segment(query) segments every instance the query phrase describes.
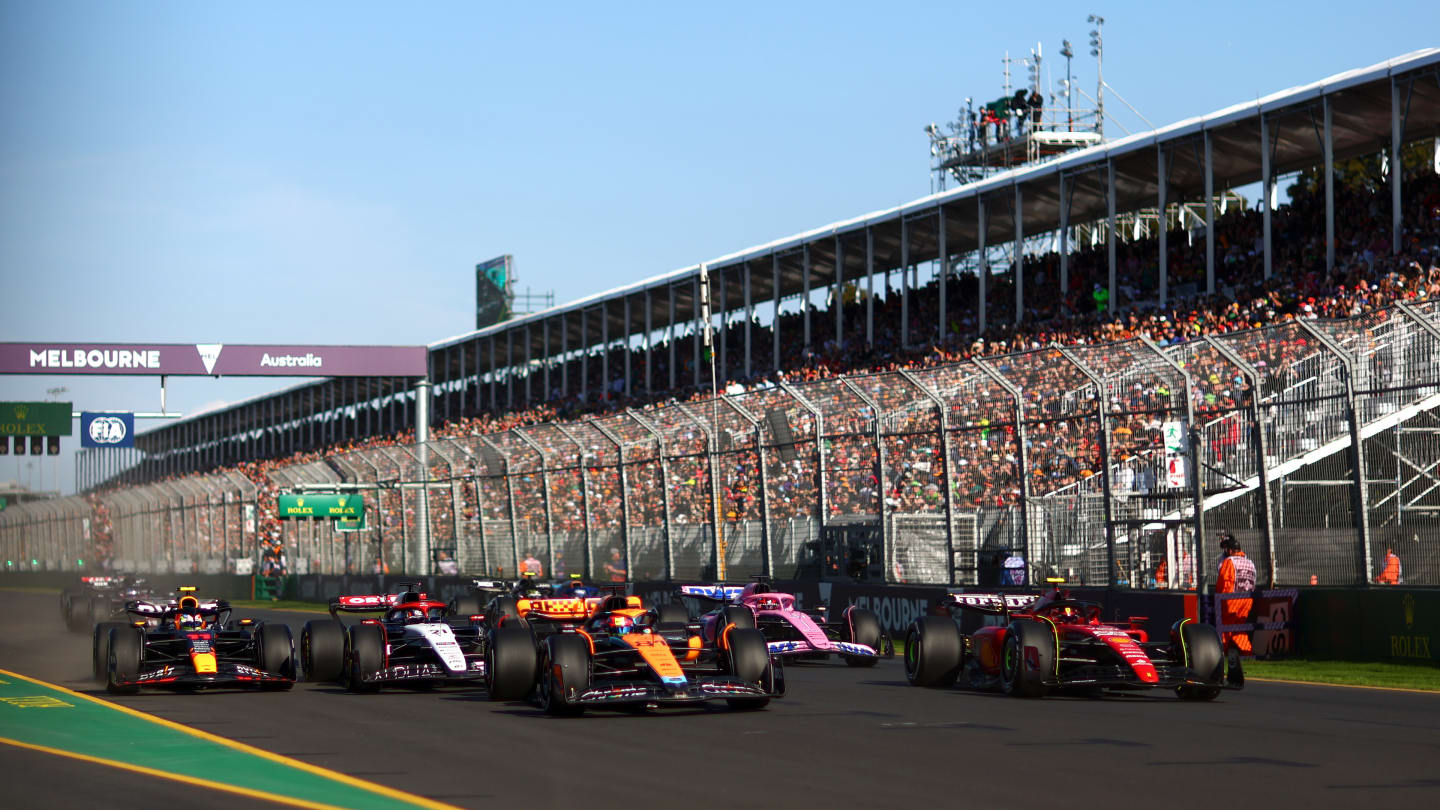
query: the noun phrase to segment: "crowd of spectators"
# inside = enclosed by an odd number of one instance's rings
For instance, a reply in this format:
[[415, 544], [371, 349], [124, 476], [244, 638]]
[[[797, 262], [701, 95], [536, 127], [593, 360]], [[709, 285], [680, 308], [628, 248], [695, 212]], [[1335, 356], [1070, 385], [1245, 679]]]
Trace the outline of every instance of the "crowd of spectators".
[[[1098, 310], [1093, 293], [1109, 275], [1105, 246], [1081, 247], [1070, 256], [1068, 285], [1061, 287], [1056, 255], [1025, 257], [1025, 313], [1015, 326], [1009, 275], [993, 276], [987, 330], [979, 333], [974, 275], [959, 275], [948, 287], [949, 337], [937, 341], [938, 286], [934, 283], [909, 291], [909, 324], [903, 324], [897, 290], [876, 299], [874, 345], [863, 344], [865, 302], [860, 294], [839, 295], [848, 334], [833, 335], [833, 316], [814, 310], [815, 344], [783, 340], [781, 370], [772, 373], [770, 328], [752, 324], [752, 375], [745, 377], [742, 324], [730, 321], [724, 368], [728, 405], [705, 404], [709, 386], [693, 387], [691, 337], [678, 339], [679, 390], [624, 396], [625, 348], [610, 347], [607, 381], [597, 354], [584, 367], [586, 385], [551, 391], [546, 402], [497, 414], [473, 412], [474, 394], [459, 390], [453, 410], [467, 414], [438, 427], [432, 435], [464, 449], [464, 456], [431, 458], [430, 475], [455, 487], [455, 498], [429, 497], [434, 542], [449, 554], [484, 521], [532, 535], [643, 527], [752, 520], [760, 516], [762, 488], [771, 521], [821, 517], [876, 516], [882, 508], [908, 513], [943, 512], [947, 484], [959, 508], [1008, 507], [1021, 498], [1079, 485], [1102, 468], [1102, 442], [1117, 463], [1114, 488], [1144, 491], [1157, 485], [1153, 462], [1167, 415], [1184, 411], [1184, 394], [1169, 366], [1140, 362], [1139, 339], [1182, 348], [1212, 458], [1228, 467], [1242, 447], [1240, 409], [1248, 404], [1249, 385], [1227, 358], [1197, 339], [1280, 325], [1279, 339], [1249, 341], [1240, 354], [1263, 370], [1262, 394], [1277, 391], [1313, 351], [1292, 321], [1355, 317], [1401, 301], [1440, 300], [1440, 179], [1419, 171], [1405, 179], [1404, 237], [1400, 252], [1391, 252], [1388, 198], [1363, 184], [1337, 192], [1336, 269], [1326, 272], [1322, 196], [1302, 183], [1274, 217], [1274, 275], [1263, 276], [1259, 211], [1237, 207], [1216, 221], [1217, 295], [1204, 295], [1204, 236], [1180, 229], [1169, 234], [1170, 300], [1161, 308], [1156, 300], [1157, 241], [1142, 239], [1121, 244], [1117, 297]], [[418, 473], [415, 459], [398, 450], [414, 441], [410, 432], [359, 439], [282, 458], [256, 459], [232, 467], [259, 488], [259, 538], [274, 543], [285, 531], [275, 514], [276, 469], [352, 453], [392, 460], [373, 465], [379, 480]], [[370, 517], [380, 525], [381, 557], [392, 561], [421, 502], [417, 494], [382, 489]], [[1125, 385], [1108, 391], [1109, 414], [1087, 392], [1090, 379], [1052, 344], [1071, 347], [1087, 366], [1119, 374]], [[1022, 391], [1026, 466], [1020, 469], [1021, 435], [1010, 390], [962, 360], [980, 358]], [[783, 336], [798, 336], [801, 314], [788, 312], [778, 320]], [[660, 350], [653, 378], [668, 383], [668, 351]], [[948, 459], [938, 434], [942, 407], [951, 433]], [[816, 470], [824, 467], [828, 484], [822, 500]], [[570, 380], [581, 380], [582, 364], [571, 362]], [[721, 451], [711, 480], [711, 443]], [[643, 368], [644, 352], [634, 351], [631, 368]]]

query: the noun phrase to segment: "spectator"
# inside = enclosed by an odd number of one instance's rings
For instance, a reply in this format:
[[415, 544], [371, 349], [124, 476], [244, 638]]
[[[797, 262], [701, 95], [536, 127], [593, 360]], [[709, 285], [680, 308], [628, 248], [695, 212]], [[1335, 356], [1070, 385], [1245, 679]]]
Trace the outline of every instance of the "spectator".
[[609, 581], [615, 583], [621, 583], [626, 581], [627, 575], [627, 570], [618, 548], [612, 547], [610, 550], [610, 559], [603, 565], [604, 573]]
[[521, 576], [533, 576], [536, 580], [543, 579], [544, 573], [543, 566], [541, 562], [534, 554], [532, 550], [526, 550], [524, 558], [520, 566], [520, 572]]

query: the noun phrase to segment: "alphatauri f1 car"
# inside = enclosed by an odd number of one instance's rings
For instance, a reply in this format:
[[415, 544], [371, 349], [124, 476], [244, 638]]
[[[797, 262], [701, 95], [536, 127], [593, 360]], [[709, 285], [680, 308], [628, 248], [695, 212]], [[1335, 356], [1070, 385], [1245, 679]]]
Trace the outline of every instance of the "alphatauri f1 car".
[[546, 713], [573, 716], [589, 708], [650, 708], [725, 700], [732, 709], [759, 709], [784, 693], [783, 669], [769, 654], [760, 631], [728, 624], [707, 639], [680, 617], [644, 608], [639, 597], [613, 593], [589, 610], [585, 600], [541, 600], [540, 605], [521, 604], [522, 615], [502, 618], [490, 631], [488, 684], [491, 700], [519, 700], [533, 694]]
[[136, 619], [130, 625], [109, 627], [104, 646], [104, 679], [110, 692], [120, 694], [133, 693], [144, 687], [168, 687], [255, 686], [273, 689], [289, 689], [295, 681], [294, 645], [288, 626], [243, 619], [231, 621], [231, 608], [224, 600], [200, 601], [193, 587], [182, 587], [176, 600], [163, 604], [136, 600], [127, 604], [126, 611]]
[[764, 634], [770, 655], [802, 659], [824, 659], [837, 654], [851, 667], [872, 667], [878, 659], [894, 657], [893, 646], [888, 637], [882, 633], [879, 621], [873, 612], [852, 605], [843, 610], [837, 620], [832, 620], [827, 606], [808, 611], [797, 610], [795, 595], [774, 591], [768, 578], [758, 578], [747, 585], [685, 585], [678, 588], [675, 595], [717, 604], [716, 608], [702, 615], [699, 620], [703, 636], [712, 638], [716, 628], [732, 623], [739, 627], [755, 627]]
[[[1224, 688], [1243, 688], [1243, 675], [1236, 661], [1228, 667], [1216, 629], [1184, 618], [1173, 626], [1167, 639], [1153, 642], [1139, 625], [1140, 617], [1114, 624], [1101, 623], [1099, 605], [1070, 598], [1068, 592], [1053, 589], [1042, 595], [1013, 594], [950, 593], [939, 604], [953, 615], [926, 615], [914, 621], [907, 634], [904, 662], [908, 681], [919, 687], [944, 687], [958, 684], [969, 688], [996, 690], [1023, 697], [1040, 697], [1053, 693], [1090, 694], [1106, 691], [1171, 690], [1182, 699], [1207, 701], [1216, 698]], [[953, 611], [975, 611], [986, 617], [986, 625], [967, 635], [960, 633]]]
[[[454, 615], [444, 602], [432, 599], [419, 590], [421, 583], [412, 583], [405, 592], [375, 595], [341, 595], [330, 600], [329, 608], [333, 621], [307, 621], [301, 636], [301, 661], [307, 681], [338, 681], [357, 692], [376, 691], [383, 686], [403, 684], [430, 686], [445, 683], [478, 681], [484, 677], [486, 637], [480, 615]], [[342, 613], [382, 613], [346, 627], [338, 616]]]

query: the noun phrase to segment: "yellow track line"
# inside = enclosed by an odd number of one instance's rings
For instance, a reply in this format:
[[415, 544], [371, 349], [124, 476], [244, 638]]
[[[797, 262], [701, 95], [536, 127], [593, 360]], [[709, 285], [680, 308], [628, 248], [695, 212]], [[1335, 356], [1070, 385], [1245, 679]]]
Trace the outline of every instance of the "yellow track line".
[[1307, 681], [1247, 676], [1246, 681], [1277, 683], [1286, 684], [1330, 687], [1380, 691], [1436, 695], [1440, 695], [1440, 690], [1433, 690], [1393, 687], [1353, 684], [1344, 684], [1315, 681]]
[[101, 699], [51, 683], [1, 668], [0, 673], [65, 693], [75, 698], [89, 701], [105, 707], [252, 755], [304, 771], [367, 791], [434, 810], [460, 810], [457, 806], [436, 801], [318, 766], [229, 739], [125, 706]]
[[210, 781], [198, 778], [118, 761], [25, 742], [0, 736], [0, 744], [8, 745], [138, 773], [145, 775], [179, 782], [204, 788], [218, 790], [287, 805], [314, 810], [344, 810], [334, 805], [322, 804], [258, 790]]

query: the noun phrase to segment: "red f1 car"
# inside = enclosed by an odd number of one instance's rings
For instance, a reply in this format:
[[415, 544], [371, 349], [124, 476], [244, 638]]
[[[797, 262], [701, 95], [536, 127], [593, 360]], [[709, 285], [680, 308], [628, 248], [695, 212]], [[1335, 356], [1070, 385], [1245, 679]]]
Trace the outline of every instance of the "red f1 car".
[[[1153, 642], [1139, 625], [1140, 616], [1118, 624], [1101, 623], [1099, 604], [1071, 599], [1069, 593], [1054, 589], [1042, 595], [958, 593], [947, 594], [940, 606], [951, 611], [952, 616], [922, 616], [911, 625], [907, 635], [904, 660], [907, 677], [913, 686], [944, 687], [958, 684], [969, 688], [997, 690], [1021, 697], [1041, 697], [1051, 693], [1093, 694], [1097, 691], [1169, 689], [1185, 700], [1212, 700], [1226, 688], [1243, 688], [1243, 674], [1235, 660], [1227, 663], [1218, 633], [1210, 626], [1183, 619], [1172, 627], [1169, 639]], [[968, 636], [961, 633], [953, 616], [960, 609], [985, 614], [987, 624]]]

